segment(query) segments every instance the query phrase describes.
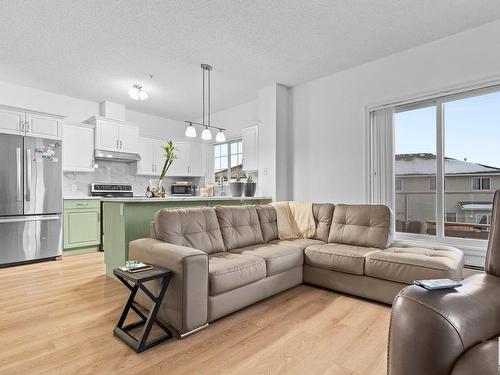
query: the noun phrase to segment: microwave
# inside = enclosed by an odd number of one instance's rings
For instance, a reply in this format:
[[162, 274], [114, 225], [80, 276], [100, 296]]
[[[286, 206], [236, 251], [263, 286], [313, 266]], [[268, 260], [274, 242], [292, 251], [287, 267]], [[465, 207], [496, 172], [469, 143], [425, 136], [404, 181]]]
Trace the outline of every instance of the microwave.
[[185, 195], [183, 196], [191, 195], [195, 195], [195, 190], [194, 186], [190, 183], [173, 183], [171, 186], [170, 194], [173, 195]]

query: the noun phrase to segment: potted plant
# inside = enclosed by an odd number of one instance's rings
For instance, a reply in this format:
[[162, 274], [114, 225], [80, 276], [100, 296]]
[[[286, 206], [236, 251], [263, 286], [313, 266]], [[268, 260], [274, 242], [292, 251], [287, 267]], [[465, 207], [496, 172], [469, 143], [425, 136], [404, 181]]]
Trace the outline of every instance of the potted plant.
[[244, 184], [245, 183], [241, 182], [241, 178], [244, 177], [239, 171], [236, 177], [236, 180], [229, 183], [232, 198], [233, 197], [241, 197], [243, 193], [244, 188]]
[[150, 180], [150, 186], [148, 186], [146, 194], [148, 196], [157, 197], [161, 197], [165, 196], [165, 190], [162, 184], [167, 175], [167, 173], [173, 162], [177, 158], [176, 149], [172, 142], [173, 141], [168, 141], [162, 148], [165, 152], [165, 161], [158, 180]]
[[256, 189], [256, 183], [252, 177], [253, 176], [248, 176], [246, 181], [245, 186], [244, 195], [247, 197], [252, 197], [255, 195]]

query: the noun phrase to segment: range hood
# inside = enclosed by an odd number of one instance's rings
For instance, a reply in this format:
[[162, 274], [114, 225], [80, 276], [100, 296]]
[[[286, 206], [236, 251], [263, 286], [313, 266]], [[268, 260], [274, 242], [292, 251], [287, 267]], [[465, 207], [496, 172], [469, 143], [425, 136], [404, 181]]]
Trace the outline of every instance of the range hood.
[[94, 156], [95, 160], [105, 160], [122, 162], [129, 163], [140, 161], [141, 159], [140, 155], [136, 153], [128, 153], [115, 151], [99, 150], [95, 150]]

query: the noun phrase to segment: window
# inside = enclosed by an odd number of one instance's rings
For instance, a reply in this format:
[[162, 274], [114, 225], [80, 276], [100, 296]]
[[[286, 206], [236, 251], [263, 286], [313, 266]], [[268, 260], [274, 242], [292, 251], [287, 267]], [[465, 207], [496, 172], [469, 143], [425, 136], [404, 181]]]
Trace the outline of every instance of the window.
[[[399, 238], [425, 239], [432, 235], [437, 242], [484, 248], [488, 236], [491, 214], [493, 191], [500, 187], [500, 154], [498, 150], [500, 135], [500, 90], [496, 87], [435, 98], [416, 103], [378, 109], [371, 113], [371, 148], [370, 180], [372, 201], [389, 203], [396, 213], [396, 229]], [[384, 182], [390, 181], [391, 173], [394, 185]], [[400, 182], [404, 177], [404, 192]]]
[[214, 160], [215, 180], [219, 181], [219, 177], [223, 177], [225, 181], [235, 179], [242, 170], [243, 148], [241, 138], [227, 142], [214, 145]]
[[431, 177], [429, 180], [429, 190], [434, 191], [436, 190], [436, 179], [435, 177]]
[[457, 222], [457, 214], [453, 212], [447, 212], [445, 218], [445, 222]]
[[490, 225], [491, 223], [491, 214], [476, 214], [475, 218], [477, 224], [483, 224]]
[[491, 182], [490, 178], [473, 178], [472, 181], [472, 190], [490, 190], [490, 186]]
[[426, 106], [419, 108], [413, 108], [407, 111], [400, 111], [394, 115], [394, 153], [394, 162], [395, 168], [394, 175], [395, 181], [405, 178], [404, 192], [399, 192], [396, 188], [395, 201], [396, 230], [400, 232], [435, 235], [436, 226], [436, 192], [428, 190], [429, 180], [436, 179], [436, 110], [434, 106]]
[[402, 191], [402, 179], [400, 178], [395, 178], [395, 190], [398, 191]]

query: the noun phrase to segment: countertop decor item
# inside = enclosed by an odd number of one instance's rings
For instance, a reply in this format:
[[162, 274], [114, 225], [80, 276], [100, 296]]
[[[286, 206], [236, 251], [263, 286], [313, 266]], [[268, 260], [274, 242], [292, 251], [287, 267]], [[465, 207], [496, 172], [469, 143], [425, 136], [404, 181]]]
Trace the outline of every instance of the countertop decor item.
[[252, 176], [248, 176], [245, 185], [244, 196], [247, 197], [252, 197], [255, 195], [256, 189], [256, 183], [253, 179]]
[[240, 197], [242, 196], [245, 185], [245, 183], [241, 181], [242, 176], [243, 177], [239, 172], [238, 174], [235, 181], [229, 183], [229, 185], [232, 197]]
[[160, 175], [159, 179], [155, 179], [149, 180], [150, 186], [147, 187], [146, 194], [147, 197], [165, 197], [165, 190], [162, 185], [168, 171], [175, 159], [177, 159], [176, 148], [171, 140], [162, 147], [165, 152], [165, 161], [162, 169]]

